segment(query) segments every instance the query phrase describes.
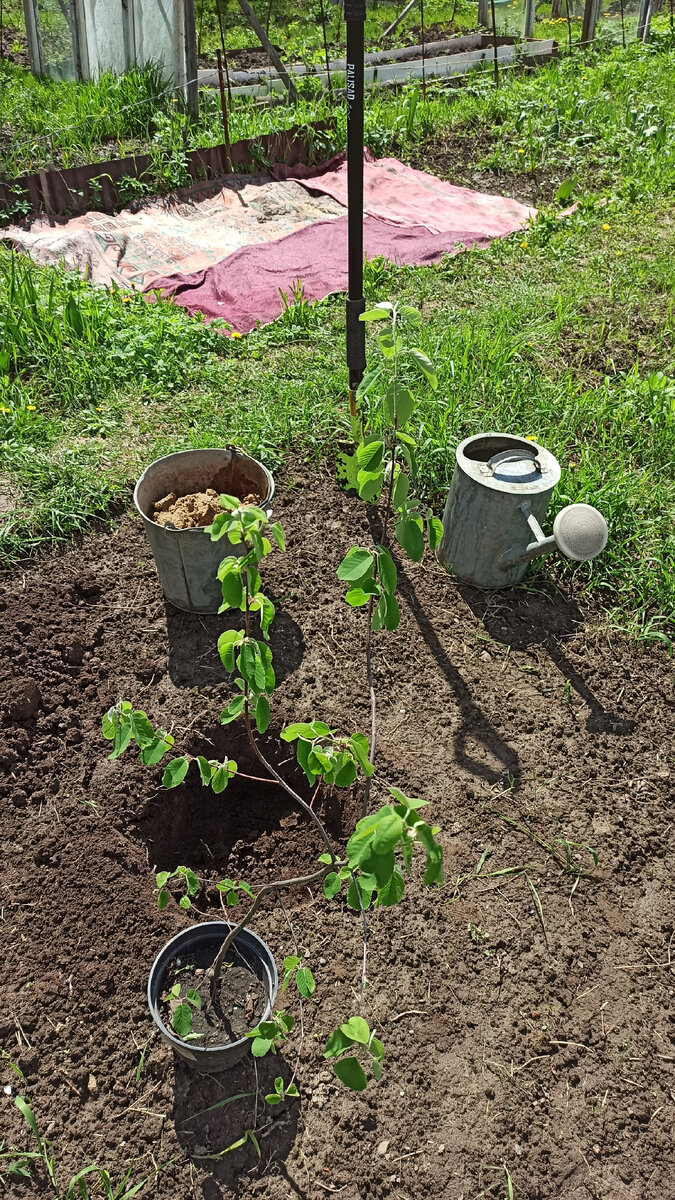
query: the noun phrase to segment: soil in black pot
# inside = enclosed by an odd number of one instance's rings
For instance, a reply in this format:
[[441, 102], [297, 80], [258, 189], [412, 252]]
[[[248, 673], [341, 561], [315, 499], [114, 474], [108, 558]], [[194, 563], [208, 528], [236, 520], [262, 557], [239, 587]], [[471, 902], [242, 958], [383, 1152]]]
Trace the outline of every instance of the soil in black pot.
[[[176, 1036], [197, 1046], [210, 1047], [227, 1045], [246, 1036], [263, 1018], [268, 1002], [268, 989], [264, 981], [258, 977], [243, 955], [232, 946], [229, 953], [230, 961], [223, 964], [217, 996], [211, 1001], [211, 975], [208, 968], [212, 965], [219, 947], [214, 945], [199, 948], [172, 960], [167, 968], [160, 997], [160, 1012], [164, 1023]], [[186, 1005], [191, 1014], [191, 1024], [187, 1028], [174, 1024], [176, 1011]], [[180, 1015], [187, 1018], [183, 1010]]]

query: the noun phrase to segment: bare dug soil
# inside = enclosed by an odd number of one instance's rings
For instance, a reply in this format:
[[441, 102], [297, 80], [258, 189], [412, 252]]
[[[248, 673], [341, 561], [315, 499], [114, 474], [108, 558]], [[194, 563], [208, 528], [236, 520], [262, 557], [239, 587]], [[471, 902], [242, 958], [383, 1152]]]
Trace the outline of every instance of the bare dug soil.
[[[26, 1077], [22, 1083], [3, 1057], [2, 1083], [31, 1097], [40, 1128], [51, 1140], [62, 1185], [91, 1158], [120, 1177], [133, 1159], [135, 1181], [164, 1166], [143, 1193], [166, 1200], [292, 1200], [475, 1199], [479, 1194], [507, 1197], [507, 1169], [522, 1200], [667, 1200], [675, 1195], [672, 1161], [675, 951], [672, 864], [674, 667], [664, 650], [593, 634], [594, 609], [534, 576], [531, 589], [487, 595], [459, 587], [431, 561], [400, 566], [401, 628], [377, 637], [376, 672], [380, 730], [373, 802], [386, 799], [385, 780], [429, 801], [428, 818], [442, 827], [447, 884], [430, 893], [415, 879], [400, 905], [371, 914], [364, 1015], [386, 1046], [383, 1080], [354, 1097], [339, 1084], [320, 1054], [328, 1032], [355, 1011], [362, 950], [360, 919], [343, 904], [303, 890], [260, 912], [252, 927], [272, 946], [278, 964], [299, 946], [318, 984], [284, 1053], [257, 1065], [261, 1093], [297, 1068], [301, 1098], [272, 1109], [256, 1098], [253, 1058], [216, 1078], [198, 1076], [161, 1044], [146, 1007], [145, 989], [151, 961], [168, 938], [191, 921], [221, 913], [214, 882], [226, 874], [254, 884], [312, 868], [321, 849], [308, 824], [274, 784], [235, 780], [220, 797], [202, 789], [192, 773], [175, 792], [160, 789], [161, 768], [142, 768], [134, 749], [112, 764], [100, 734], [100, 715], [121, 697], [132, 700], [192, 752], [229, 753], [248, 774], [259, 774], [236, 727], [219, 728], [217, 716], [230, 691], [214, 647], [224, 619], [190, 616], [165, 606], [140, 523], [123, 517], [113, 532], [88, 535], [78, 547], [3, 579], [1, 602], [2, 803], [0, 808], [2, 977], [1, 1046]], [[276, 514], [288, 530], [288, 550], [266, 560], [264, 581], [278, 608], [271, 640], [279, 679], [267, 749], [279, 764], [290, 750], [276, 739], [283, 722], [318, 716], [349, 731], [368, 728], [363, 645], [365, 614], [346, 607], [334, 570], [351, 543], [370, 537], [364, 505], [339, 491], [329, 470], [281, 477]], [[189, 864], [205, 882], [193, 912], [156, 908], [153, 871]], [[334, 838], [343, 847], [359, 813], [359, 794], [337, 790], [316, 800]], [[559, 837], [592, 846], [600, 858], [596, 873], [578, 881], [527, 830], [546, 844]], [[2, 1138], [28, 1149], [31, 1137], [9, 1095], [2, 1091]], [[44, 1181], [9, 1187], [11, 1197], [50, 1196]], [[261, 1160], [251, 1143], [212, 1159], [251, 1129], [257, 1130]], [[207, 1113], [204, 1109], [243, 1092], [244, 1097]], [[297, 997], [282, 998], [299, 1019]]]

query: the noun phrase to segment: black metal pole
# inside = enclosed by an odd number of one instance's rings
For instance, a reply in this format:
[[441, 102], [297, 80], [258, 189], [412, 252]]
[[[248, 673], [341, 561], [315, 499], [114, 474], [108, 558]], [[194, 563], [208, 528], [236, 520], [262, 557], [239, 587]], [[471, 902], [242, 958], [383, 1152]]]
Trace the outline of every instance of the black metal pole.
[[348, 295], [346, 303], [346, 354], [349, 371], [350, 409], [352, 417], [356, 417], [355, 394], [364, 375], [366, 363], [365, 348], [365, 324], [359, 320], [360, 314], [366, 310], [363, 294], [363, 168], [364, 146], [364, 27], [366, 16], [366, 0], [344, 0], [347, 41], [347, 147], [348, 169]]

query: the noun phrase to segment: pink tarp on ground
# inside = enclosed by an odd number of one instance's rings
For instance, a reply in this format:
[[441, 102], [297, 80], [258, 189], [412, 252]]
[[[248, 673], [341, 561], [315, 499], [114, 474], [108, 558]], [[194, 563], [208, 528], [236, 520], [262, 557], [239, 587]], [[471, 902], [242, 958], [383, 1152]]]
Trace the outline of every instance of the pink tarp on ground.
[[[405, 225], [423, 225], [436, 234], [460, 229], [491, 237], [503, 237], [524, 226], [537, 210], [508, 197], [482, 193], [453, 185], [391, 158], [376, 159], [367, 149], [364, 155], [364, 211], [369, 215]], [[295, 179], [309, 189], [329, 195], [347, 207], [347, 163], [345, 154], [341, 154], [317, 167], [298, 166], [293, 168], [277, 167], [274, 172], [276, 178], [286, 180]]]
[[[313, 224], [275, 242], [242, 248], [219, 264], [187, 275], [175, 275], [155, 281], [152, 286], [171, 293], [177, 303], [192, 313], [200, 312], [207, 318], [224, 318], [237, 332], [247, 333], [259, 322], [266, 325], [283, 312], [282, 291], [291, 299], [295, 282], [301, 282], [304, 299], [315, 300], [347, 289], [347, 217]], [[471, 232], [432, 233], [424, 226], [403, 226], [367, 216], [364, 220], [364, 250], [369, 259], [380, 256], [399, 264], [422, 265], [439, 261], [443, 255], [478, 243], [487, 244], [490, 239]]]
[[[368, 259], [379, 255], [395, 263], [418, 265], [437, 261], [444, 255], [521, 229], [537, 211], [509, 198], [479, 193], [449, 184], [390, 158], [377, 160], [366, 150], [364, 165], [364, 250]], [[300, 282], [305, 300], [316, 300], [347, 288], [347, 217], [331, 221], [319, 221], [277, 241], [242, 248], [215, 265], [189, 274], [177, 274], [155, 279], [151, 286], [173, 295], [177, 303], [192, 313], [200, 312], [207, 318], [223, 317], [237, 332], [244, 333], [279, 316], [283, 309], [282, 291], [289, 297]], [[346, 156], [340, 155], [319, 167], [275, 168], [275, 176], [284, 181], [296, 180], [311, 192], [317, 192], [347, 206]]]

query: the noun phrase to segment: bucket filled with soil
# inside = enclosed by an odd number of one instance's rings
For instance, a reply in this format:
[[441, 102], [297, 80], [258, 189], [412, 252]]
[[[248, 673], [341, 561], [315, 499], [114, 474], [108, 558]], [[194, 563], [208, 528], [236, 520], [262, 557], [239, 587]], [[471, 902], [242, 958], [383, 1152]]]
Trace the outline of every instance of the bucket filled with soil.
[[233, 447], [222, 449], [196, 449], [173, 454], [153, 462], [139, 479], [134, 492], [134, 503], [143, 521], [165, 598], [178, 609], [198, 613], [217, 613], [222, 601], [221, 586], [217, 578], [218, 566], [224, 557], [241, 553], [241, 547], [233, 546], [227, 541], [212, 542], [204, 531], [220, 510], [219, 495], [224, 493], [269, 511], [274, 493], [274, 482], [270, 473], [261, 463]]
[[148, 1002], [151, 1014], [165, 1043], [196, 1069], [209, 1073], [226, 1070], [240, 1061], [250, 1047], [252, 1039], [247, 1035], [271, 1014], [278, 986], [278, 976], [272, 952], [260, 938], [247, 928], [240, 931], [227, 952], [227, 961], [223, 963], [216, 995], [211, 996], [211, 975], [209, 970], [226, 938], [235, 926], [223, 921], [202, 922], [184, 930], [165, 945], [153, 964], [148, 983]]

